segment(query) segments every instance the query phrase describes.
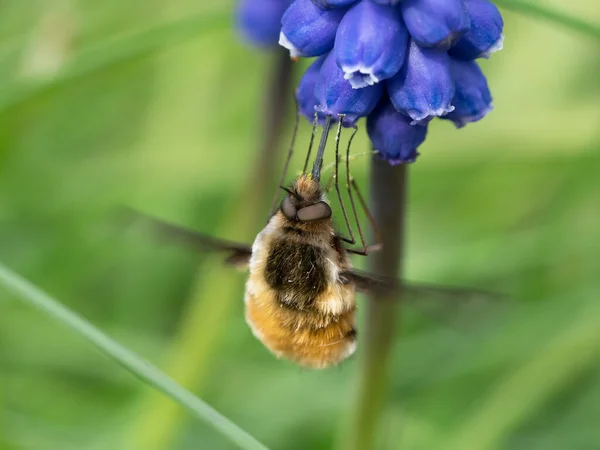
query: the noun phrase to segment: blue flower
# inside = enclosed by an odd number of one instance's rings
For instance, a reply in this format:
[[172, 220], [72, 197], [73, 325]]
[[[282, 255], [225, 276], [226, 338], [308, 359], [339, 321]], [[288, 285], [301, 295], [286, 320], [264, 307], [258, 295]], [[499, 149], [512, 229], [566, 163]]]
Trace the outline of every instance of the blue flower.
[[381, 5], [389, 6], [393, 6], [398, 4], [402, 0], [371, 0], [374, 2]]
[[450, 51], [450, 55], [459, 59], [475, 59], [480, 57], [489, 58], [492, 53], [502, 49], [503, 43], [503, 20], [501, 15], [496, 6], [488, 0], [464, 0], [467, 9], [471, 18], [471, 26], [469, 30], [457, 43]]
[[451, 113], [444, 117], [454, 122], [457, 128], [463, 128], [467, 123], [477, 121], [483, 118], [486, 114], [492, 110], [492, 97], [488, 87], [486, 78], [475, 61], [463, 61], [451, 59], [450, 67], [455, 86], [455, 94], [452, 102], [455, 108]]
[[291, 0], [241, 0], [238, 6], [236, 19], [238, 28], [246, 40], [255, 45], [261, 47], [273, 47], [277, 46], [281, 25], [281, 19], [286, 9], [290, 6]]
[[421, 48], [412, 40], [410, 47], [407, 62], [399, 73], [387, 82], [388, 92], [392, 103], [395, 108], [411, 117], [415, 123], [429, 120], [435, 116], [442, 116], [454, 110], [452, 103], [455, 89], [453, 80], [450, 71], [450, 59], [447, 53], [439, 50]]
[[310, 0], [295, 0], [283, 15], [279, 43], [290, 51], [292, 57], [305, 56], [303, 57], [319, 56], [331, 50], [334, 45], [337, 28], [345, 13], [346, 9], [339, 9], [323, 10], [318, 7]]
[[469, 29], [470, 23], [469, 15], [462, 0], [404, 0], [400, 5], [406, 25], [414, 41], [422, 47], [435, 47], [446, 50], [464, 33]]
[[[298, 87], [296, 90], [296, 97], [300, 113], [307, 117], [308, 120], [313, 120], [316, 108], [320, 104], [315, 95], [315, 88], [320, 75], [320, 71], [326, 56], [321, 56], [312, 63], [305, 72], [299, 83]], [[318, 123], [322, 125], [324, 123], [325, 115], [319, 111]]]
[[279, 43], [289, 49], [291, 56], [320, 56], [306, 71], [296, 92], [300, 111], [312, 121], [316, 110], [320, 122], [328, 115], [346, 114], [344, 126], [352, 126], [362, 117], [367, 117], [368, 133], [373, 143], [385, 158], [394, 163], [414, 161], [417, 155], [416, 149], [425, 139], [428, 122], [436, 117], [453, 121], [458, 128], [484, 117], [492, 108], [492, 99], [485, 77], [473, 59], [488, 56], [502, 46], [503, 21], [496, 7], [488, 0], [294, 0], [283, 16]]
[[331, 115], [336, 116], [341, 113], [346, 115], [344, 122], [344, 126], [353, 126], [360, 117], [364, 117], [371, 113], [377, 104], [383, 93], [383, 85], [380, 83], [360, 89], [353, 89], [349, 82], [345, 78], [344, 73], [338, 66], [335, 61], [334, 53], [330, 52], [324, 60], [315, 87], [315, 95], [318, 102], [317, 107], [326, 115]]
[[322, 9], [329, 9], [348, 6], [352, 4], [357, 2], [359, 0], [311, 0], [315, 5]]
[[345, 77], [354, 88], [361, 88], [372, 85], [380, 81], [391, 77], [398, 72], [404, 62], [409, 37], [399, 10], [393, 7], [379, 5], [371, 1], [361, 1], [348, 10], [341, 21], [337, 30], [334, 49], [337, 64], [345, 73]]
[[367, 131], [373, 145], [373, 148], [379, 152], [380, 157], [387, 160], [392, 164], [411, 163], [415, 161], [418, 155], [417, 148], [424, 142], [427, 132], [427, 125], [411, 125], [410, 119], [396, 110], [388, 100], [383, 100], [367, 119]]

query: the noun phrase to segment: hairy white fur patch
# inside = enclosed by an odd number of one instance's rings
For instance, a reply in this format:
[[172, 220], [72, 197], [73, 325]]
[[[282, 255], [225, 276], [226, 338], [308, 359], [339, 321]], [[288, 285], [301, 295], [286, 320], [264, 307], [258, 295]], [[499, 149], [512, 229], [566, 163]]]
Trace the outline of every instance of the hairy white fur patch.
[[343, 354], [343, 359], [345, 359], [351, 356], [356, 351], [357, 347], [357, 340], [354, 340], [354, 341], [350, 343]]

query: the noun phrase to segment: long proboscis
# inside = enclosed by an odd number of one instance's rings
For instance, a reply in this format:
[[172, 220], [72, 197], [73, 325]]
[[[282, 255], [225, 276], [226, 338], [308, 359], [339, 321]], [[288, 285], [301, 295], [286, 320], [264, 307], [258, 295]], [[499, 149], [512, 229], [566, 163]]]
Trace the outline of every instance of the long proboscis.
[[322, 167], [323, 165], [323, 158], [325, 149], [331, 126], [332, 118], [329, 114], [326, 118], [322, 133], [321, 138], [313, 166], [312, 170], [311, 175], [314, 180], [318, 182], [320, 181]]

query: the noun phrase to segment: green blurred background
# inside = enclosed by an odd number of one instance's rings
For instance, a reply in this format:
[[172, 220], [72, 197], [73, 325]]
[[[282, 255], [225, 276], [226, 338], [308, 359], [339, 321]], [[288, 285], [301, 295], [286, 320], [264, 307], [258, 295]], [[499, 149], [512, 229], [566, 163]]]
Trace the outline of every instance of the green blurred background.
[[[170, 374], [273, 449], [331, 449], [343, 442], [356, 384], [357, 363], [353, 360], [331, 371], [306, 371], [272, 357], [254, 338], [243, 320], [243, 274], [223, 267], [218, 259], [155, 244], [134, 229], [116, 233], [109, 216], [115, 205], [126, 204], [218, 236], [249, 241], [261, 227], [268, 211], [248, 188], [258, 147], [261, 102], [272, 57], [242, 44], [232, 27], [233, 2], [171, 1], [7, 0], [0, 2], [0, 260]], [[448, 122], [434, 121], [417, 165], [411, 166], [407, 276], [415, 280], [485, 288], [509, 293], [521, 300], [519, 304], [449, 320], [407, 309], [393, 354], [391, 387], [378, 434], [378, 448], [417, 450], [448, 448], [458, 450], [504, 449], [583, 450], [600, 449], [600, 140], [600, 46], [592, 38], [505, 11], [506, 49], [482, 64], [495, 98], [495, 109], [485, 120], [457, 131]], [[230, 449], [231, 443], [134, 378], [88, 344], [0, 289], [0, 448], [36, 450], [103, 449]], [[544, 3], [599, 23], [600, 13], [596, 0]], [[355, 158], [353, 175], [367, 187], [368, 157]], [[364, 128], [355, 142], [354, 154], [369, 150]], [[311, 130], [303, 121], [297, 146], [304, 148]], [[292, 129], [291, 109], [285, 135]], [[300, 167], [300, 154], [291, 167]]]

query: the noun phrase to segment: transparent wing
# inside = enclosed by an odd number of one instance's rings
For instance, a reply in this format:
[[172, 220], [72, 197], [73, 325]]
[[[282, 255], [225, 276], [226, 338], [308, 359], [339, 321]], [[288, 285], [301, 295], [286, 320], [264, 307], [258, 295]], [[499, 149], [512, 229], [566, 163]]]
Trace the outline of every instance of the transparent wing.
[[376, 292], [384, 294], [395, 294], [400, 297], [407, 296], [423, 296], [440, 295], [452, 298], [464, 298], [465, 296], [491, 299], [508, 299], [507, 295], [501, 293], [490, 291], [444, 285], [410, 282], [405, 281], [392, 277], [386, 277], [366, 272], [355, 270], [341, 272], [340, 276], [344, 277], [355, 284], [357, 290], [367, 293]]
[[430, 316], [436, 316], [446, 322], [450, 321], [456, 324], [456, 319], [462, 320], [468, 317], [473, 318], [492, 311], [499, 312], [502, 308], [511, 304], [513, 299], [508, 295], [501, 293], [464, 287], [448, 286], [444, 285], [409, 282], [392, 277], [386, 277], [366, 272], [353, 270], [343, 272], [339, 275], [354, 284], [359, 292], [380, 294], [384, 298], [408, 303]]
[[249, 263], [252, 252], [251, 246], [248, 244], [225, 240], [195, 231], [169, 222], [132, 209], [127, 208], [123, 212], [123, 218], [126, 218], [128, 222], [138, 223], [146, 228], [159, 240], [186, 246], [200, 252], [222, 252], [227, 255], [225, 261], [228, 264], [241, 268], [246, 268]]

